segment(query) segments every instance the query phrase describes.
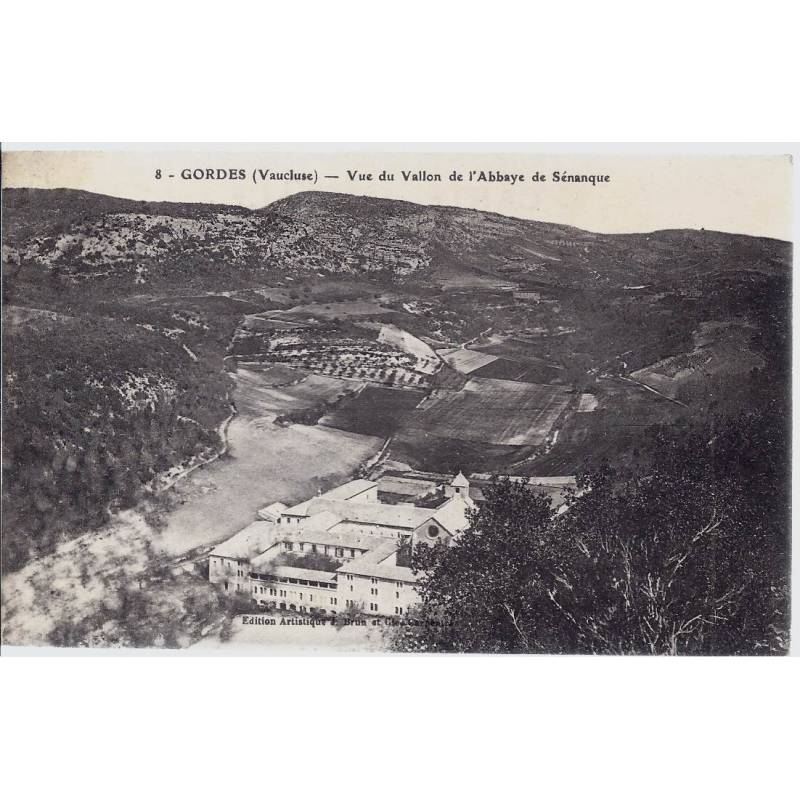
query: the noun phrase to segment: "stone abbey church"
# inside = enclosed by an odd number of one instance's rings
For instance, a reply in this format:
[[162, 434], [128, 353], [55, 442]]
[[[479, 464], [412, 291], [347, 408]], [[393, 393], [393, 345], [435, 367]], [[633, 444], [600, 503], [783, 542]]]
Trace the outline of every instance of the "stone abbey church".
[[362, 479], [354, 480], [293, 506], [275, 503], [259, 511], [260, 518], [211, 551], [209, 562], [209, 580], [230, 593], [244, 594], [265, 608], [333, 615], [351, 609], [373, 615], [401, 617], [420, 600], [416, 590], [417, 577], [398, 555], [407, 544], [450, 542], [469, 525], [467, 512], [474, 507], [468, 479], [461, 473], [443, 487], [444, 500], [438, 507], [428, 508], [407, 503], [391, 504], [380, 502], [377, 483]]

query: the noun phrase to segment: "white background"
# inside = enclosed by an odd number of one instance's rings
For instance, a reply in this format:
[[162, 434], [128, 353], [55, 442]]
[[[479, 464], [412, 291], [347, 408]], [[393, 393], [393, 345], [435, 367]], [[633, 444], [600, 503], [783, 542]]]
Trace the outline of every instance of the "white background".
[[[749, 797], [797, 792], [798, 659], [369, 658], [245, 659], [62, 657], [2, 660], [1, 785], [8, 797], [348, 797]], [[190, 3], [46, 3], [17, 4], [3, 13], [0, 133], [5, 141], [167, 141], [464, 142], [785, 141], [798, 138], [796, 64], [797, 12], [784, 3], [559, 3], [550, 8], [508, 3], [347, 3], [329, 3]]]

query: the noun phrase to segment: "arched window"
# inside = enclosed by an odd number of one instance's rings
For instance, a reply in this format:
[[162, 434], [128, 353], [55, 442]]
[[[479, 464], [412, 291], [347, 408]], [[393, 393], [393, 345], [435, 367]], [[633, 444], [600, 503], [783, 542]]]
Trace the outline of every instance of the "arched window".
[[439, 533], [439, 529], [434, 525], [430, 525], [428, 528], [428, 536], [432, 538], [438, 537]]

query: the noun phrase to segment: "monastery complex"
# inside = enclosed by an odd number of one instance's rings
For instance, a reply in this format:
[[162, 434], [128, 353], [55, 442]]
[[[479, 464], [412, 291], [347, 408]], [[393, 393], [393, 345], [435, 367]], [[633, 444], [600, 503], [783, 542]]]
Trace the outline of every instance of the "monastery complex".
[[406, 564], [410, 545], [449, 543], [469, 526], [468, 511], [476, 506], [470, 495], [470, 483], [461, 472], [444, 488], [444, 500], [438, 507], [428, 508], [408, 503], [390, 504], [379, 501], [377, 482], [362, 479], [354, 480], [293, 506], [275, 502], [258, 512], [258, 519], [210, 552], [208, 579], [230, 593], [246, 594], [261, 607], [333, 615], [351, 609], [372, 615], [401, 617], [420, 600], [416, 590], [417, 577]]

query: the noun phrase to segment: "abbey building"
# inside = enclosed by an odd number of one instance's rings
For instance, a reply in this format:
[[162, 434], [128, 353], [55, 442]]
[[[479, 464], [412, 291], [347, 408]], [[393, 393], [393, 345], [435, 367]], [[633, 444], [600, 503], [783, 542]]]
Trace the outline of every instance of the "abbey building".
[[408, 544], [450, 542], [469, 525], [468, 512], [475, 504], [471, 498], [469, 481], [460, 473], [444, 489], [442, 502], [432, 508], [408, 503], [390, 504], [379, 501], [377, 483], [359, 478], [291, 507], [276, 502], [259, 511], [259, 519], [211, 551], [209, 562], [209, 580], [230, 593], [244, 593], [259, 605], [270, 608], [334, 615], [352, 609], [379, 616], [402, 616], [420, 600], [416, 588], [417, 577], [407, 564]]

